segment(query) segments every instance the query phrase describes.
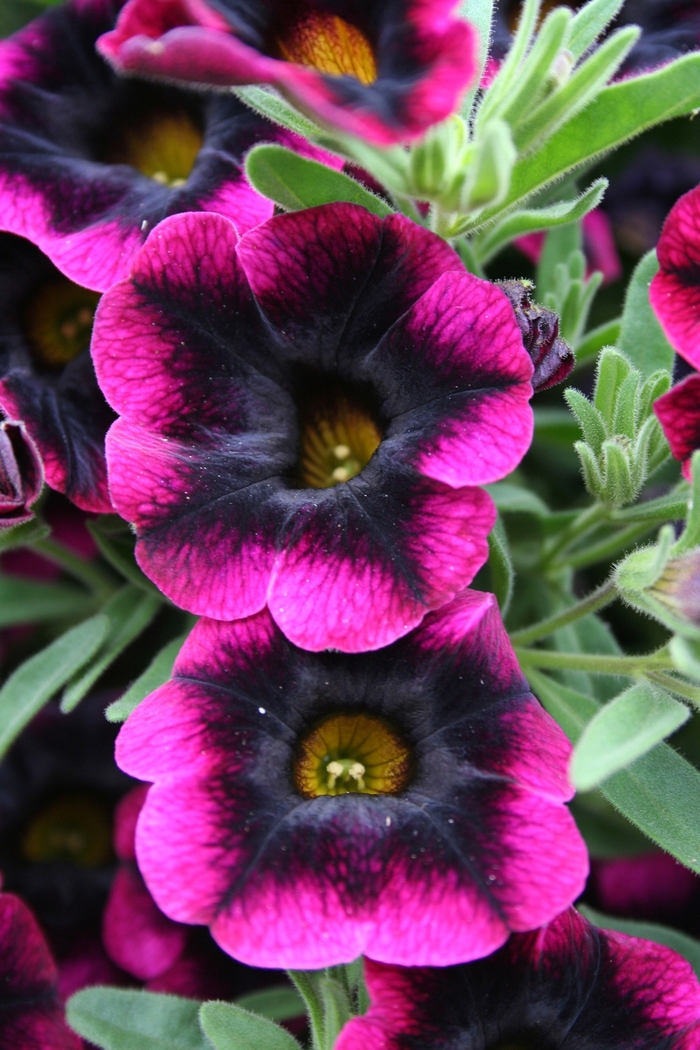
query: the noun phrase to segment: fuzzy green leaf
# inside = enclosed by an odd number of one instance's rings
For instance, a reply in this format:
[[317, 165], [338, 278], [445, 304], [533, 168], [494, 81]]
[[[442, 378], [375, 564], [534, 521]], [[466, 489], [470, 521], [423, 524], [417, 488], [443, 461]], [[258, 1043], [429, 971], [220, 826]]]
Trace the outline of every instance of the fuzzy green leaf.
[[[668, 744], [661, 743], [624, 770], [618, 772], [601, 786], [600, 791], [616, 809], [658, 846], [670, 853], [692, 870], [700, 874], [700, 773]], [[575, 744], [585, 727], [601, 706], [592, 698], [569, 688], [536, 671], [527, 671], [531, 685], [543, 705]]]
[[509, 550], [508, 539], [500, 517], [488, 537], [489, 551], [489, 566], [491, 573], [491, 587], [497, 598], [502, 616], [506, 614], [512, 596], [514, 580], [514, 572]]
[[153, 659], [147, 668], [132, 684], [120, 698], [110, 704], [104, 714], [109, 722], [124, 722], [145, 697], [163, 684], [170, 678], [175, 660], [186, 639], [186, 634], [169, 642]]
[[617, 15], [624, 4], [624, 0], [591, 0], [577, 12], [572, 24], [567, 47], [574, 59], [578, 60], [595, 42]]
[[68, 1024], [81, 1036], [105, 1050], [211, 1050], [211, 1044], [202, 1032], [198, 1023], [199, 1001], [175, 996], [113, 987], [95, 986], [80, 991], [72, 996], [65, 1005]]
[[596, 454], [600, 453], [602, 446], [608, 435], [602, 415], [588, 399], [581, 392], [574, 388], [569, 388], [564, 391], [564, 397], [569, 407], [576, 417], [580, 425], [584, 440]]
[[94, 607], [89, 595], [84, 589], [67, 583], [49, 583], [9, 575], [0, 577], [0, 628], [27, 623], [37, 623], [55, 619], [68, 620], [85, 616], [86, 612], [92, 612]]
[[106, 635], [108, 628], [107, 616], [99, 614], [68, 631], [46, 648], [30, 658], [12, 673], [0, 690], [0, 757], [4, 754], [22, 730], [34, 716], [51, 698], [96, 652]]
[[392, 214], [392, 209], [382, 200], [367, 190], [352, 178], [284, 147], [276, 145], [258, 145], [248, 153], [246, 160], [246, 175], [255, 189], [287, 211], [295, 211], [327, 203], [346, 202], [361, 205], [374, 214], [382, 217]]
[[298, 1043], [287, 1031], [266, 1018], [250, 1013], [231, 1003], [213, 1001], [202, 1004], [199, 1015], [201, 1028], [217, 1050], [300, 1050]]
[[687, 707], [650, 683], [642, 682], [631, 687], [604, 706], [587, 725], [574, 750], [571, 767], [572, 781], [578, 790], [589, 791], [620, 770], [625, 768], [674, 732], [689, 718], [690, 712]]
[[96, 656], [82, 673], [67, 686], [61, 702], [61, 710], [65, 713], [72, 711], [92, 687], [102, 674], [123, 651], [150, 623], [160, 607], [159, 599], [146, 593], [134, 584], [127, 584], [106, 603], [102, 610], [103, 615], [107, 618], [109, 627], [106, 637]]
[[50, 527], [36, 518], [22, 524], [8, 528], [3, 528], [0, 532], [0, 553], [13, 549], [30, 546], [35, 542], [46, 537], [50, 534]]
[[667, 339], [652, 309], [649, 299], [649, 286], [659, 267], [656, 253], [654, 248], [639, 261], [627, 289], [620, 334], [619, 345], [646, 378], [659, 369], [664, 369], [669, 372], [673, 370], [674, 351]]
[[235, 1005], [244, 1010], [276, 1022], [288, 1020], [305, 1015], [306, 1009], [304, 1001], [297, 990], [292, 985], [279, 985], [242, 996], [236, 1000]]
[[275, 123], [287, 128], [308, 139], [313, 139], [321, 133], [321, 129], [278, 95], [267, 89], [251, 85], [234, 87], [233, 93], [243, 102], [256, 112], [266, 117]]

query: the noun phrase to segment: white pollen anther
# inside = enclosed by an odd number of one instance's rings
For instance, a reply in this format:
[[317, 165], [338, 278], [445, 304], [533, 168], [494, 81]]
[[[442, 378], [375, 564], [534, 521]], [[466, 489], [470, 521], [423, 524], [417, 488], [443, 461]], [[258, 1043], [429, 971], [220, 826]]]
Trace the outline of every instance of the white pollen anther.
[[333, 470], [331, 477], [338, 482], [344, 482], [348, 480], [350, 476], [350, 473], [348, 469], [344, 467], [338, 467]]
[[333, 455], [339, 460], [343, 460], [348, 458], [350, 454], [351, 450], [346, 444], [340, 444], [335, 446], [333, 450]]

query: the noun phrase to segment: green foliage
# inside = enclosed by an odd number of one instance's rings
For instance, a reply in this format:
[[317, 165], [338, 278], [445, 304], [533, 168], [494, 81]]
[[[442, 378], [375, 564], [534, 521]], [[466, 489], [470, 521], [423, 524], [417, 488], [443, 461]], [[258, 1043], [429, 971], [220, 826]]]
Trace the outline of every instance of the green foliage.
[[382, 217], [392, 213], [392, 209], [380, 198], [371, 193], [350, 177], [313, 160], [308, 159], [289, 149], [276, 145], [257, 145], [249, 152], [246, 159], [246, 175], [256, 190], [273, 201], [286, 211], [293, 211], [333, 202], [346, 202], [361, 205], [373, 213]]
[[138, 990], [98, 986], [85, 989], [75, 994], [67, 1002], [66, 1015], [69, 1025], [80, 1035], [104, 1050], [211, 1050], [212, 1045], [200, 1029], [198, 1019], [200, 1003], [190, 999]]
[[[662, 743], [609, 779], [599, 789], [614, 807], [654, 843], [674, 856], [692, 870], [700, 873], [700, 773], [669, 745]], [[531, 684], [542, 703], [573, 743], [577, 742], [586, 726], [600, 709], [599, 703], [591, 697], [578, 692], [536, 671], [528, 671]]]
[[252, 85], [234, 87], [233, 93], [243, 102], [256, 112], [266, 117], [274, 123], [283, 126], [306, 138], [313, 140], [321, 134], [321, 129], [278, 95], [273, 90]]
[[232, 1003], [212, 1001], [205, 1003], [201, 1006], [199, 1017], [202, 1029], [216, 1050], [300, 1050], [298, 1043], [287, 1031], [266, 1018], [249, 1012]]
[[85, 670], [72, 680], [64, 692], [61, 703], [61, 709], [66, 713], [74, 709], [89, 691], [103, 673], [124, 650], [151, 622], [160, 606], [159, 598], [146, 593], [139, 587], [133, 584], [127, 584], [114, 595], [102, 609], [102, 614], [107, 620], [108, 630], [98, 651]]
[[84, 589], [67, 583], [47, 583], [16, 576], [0, 576], [0, 628], [11, 626], [16, 624], [37, 623], [53, 620], [71, 620], [85, 615], [89, 599]]
[[649, 299], [649, 286], [659, 267], [656, 252], [652, 249], [638, 263], [627, 289], [619, 339], [620, 348], [645, 378], [660, 370], [673, 371], [674, 351], [667, 339], [651, 307]]
[[595, 925], [603, 929], [612, 930], [663, 945], [675, 951], [690, 963], [696, 975], [700, 978], [700, 942], [675, 929], [653, 922], [623, 919], [601, 913], [585, 905], [580, 905], [579, 909], [584, 916]]
[[669, 372], [656, 371], [645, 379], [623, 354], [613, 348], [607, 348], [600, 354], [593, 403], [572, 387], [563, 393], [567, 403], [579, 422], [584, 440], [575, 443], [575, 448], [580, 458], [586, 488], [594, 498], [612, 507], [620, 507], [635, 501], [649, 475], [668, 457], [668, 448], [661, 427], [652, 410], [654, 401], [670, 387], [671, 379]]
[[10, 550], [31, 545], [31, 544], [48, 536], [50, 532], [49, 526], [36, 518], [25, 523], [9, 528], [3, 528], [0, 532], [0, 553]]
[[124, 722], [145, 697], [166, 682], [170, 678], [175, 660], [186, 639], [187, 635], [183, 635], [174, 639], [160, 650], [143, 673], [137, 678], [120, 698], [109, 705], [105, 712], [106, 719], [111, 722]]
[[567, 43], [568, 49], [575, 60], [581, 58], [609, 26], [622, 8], [625, 0], [591, 0], [578, 11], [573, 21]]
[[498, 518], [488, 538], [489, 550], [489, 566], [491, 577], [490, 588], [497, 597], [502, 617], [506, 615], [513, 594], [514, 572], [509, 549], [508, 538], [502, 521]]
[[135, 553], [136, 537], [127, 524], [119, 516], [104, 514], [92, 521], [88, 521], [87, 526], [94, 539], [99, 551], [108, 563], [126, 580], [138, 586], [150, 594], [158, 596], [162, 602], [164, 597], [145, 575], [135, 561]]
[[629, 765], [678, 729], [691, 716], [688, 708], [648, 682], [640, 682], [625, 691], [601, 708], [586, 726], [575, 748], [571, 766], [572, 781], [578, 790], [587, 791], [596, 787], [615, 773]]
[[99, 614], [68, 631], [45, 649], [31, 657], [12, 673], [0, 690], [0, 758], [4, 755], [22, 730], [34, 716], [68, 680], [86, 664], [97, 651], [107, 633], [109, 624], [106, 616]]
[[[509, 193], [501, 208], [505, 211], [579, 168], [592, 162], [650, 127], [683, 115], [689, 115], [700, 106], [700, 53], [691, 53], [653, 72], [617, 82], [605, 88], [580, 112], [561, 126], [551, 138], [534, 152], [521, 157], [515, 165]], [[475, 220], [474, 227], [490, 222], [502, 209], [488, 209]]]
[[237, 999], [235, 1005], [249, 1012], [277, 1022], [288, 1020], [305, 1015], [305, 1004], [297, 989], [290, 985], [280, 985], [250, 993]]

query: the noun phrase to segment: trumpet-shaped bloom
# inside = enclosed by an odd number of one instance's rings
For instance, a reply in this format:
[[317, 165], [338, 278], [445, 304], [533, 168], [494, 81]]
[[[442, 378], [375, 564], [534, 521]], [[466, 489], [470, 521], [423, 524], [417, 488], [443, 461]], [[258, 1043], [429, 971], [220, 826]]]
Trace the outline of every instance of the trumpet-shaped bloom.
[[41, 457], [47, 485], [67, 495], [81, 509], [97, 512], [110, 511], [105, 454], [105, 435], [115, 417], [98, 387], [88, 349], [98, 294], [70, 281], [59, 272], [44, 253], [24, 239], [10, 234], [0, 234], [0, 406], [11, 419], [22, 421], [25, 431]]
[[674, 458], [682, 462], [684, 475], [689, 481], [691, 477], [691, 454], [700, 447], [700, 375], [694, 374], [687, 377], [655, 402], [654, 411], [660, 421]]
[[137, 557], [143, 569], [174, 602], [196, 613], [227, 620], [252, 615], [265, 605], [291, 640], [309, 649], [367, 650], [390, 643], [467, 585], [485, 558], [495, 510], [480, 484], [500, 479], [515, 467], [531, 442], [531, 364], [509, 301], [498, 287], [469, 275], [446, 243], [399, 215], [381, 220], [357, 206], [337, 204], [275, 218], [238, 240], [232, 223], [211, 214], [175, 216], [157, 227], [135, 262], [131, 277], [106, 293], [98, 310], [92, 348], [101, 388], [120, 416], [107, 437], [110, 489], [118, 513], [137, 526]]
[[31, 912], [21, 899], [10, 893], [0, 893], [0, 1050], [79, 1050], [83, 1042], [68, 1028], [63, 1015], [63, 1007], [57, 991], [58, 972], [40, 928]]
[[177, 921], [209, 924], [215, 940], [234, 957], [253, 965], [309, 969], [349, 961], [364, 953], [381, 961], [441, 966], [486, 955], [503, 943], [512, 930], [529, 930], [554, 917], [580, 893], [587, 871], [587, 853], [564, 802], [572, 793], [567, 777], [569, 742], [527, 689], [491, 595], [467, 590], [456, 601], [428, 615], [414, 632], [382, 650], [363, 654], [311, 653], [292, 646], [266, 612], [232, 623], [201, 619], [178, 656], [171, 680], [147, 698], [128, 719], [117, 741], [117, 761], [126, 772], [153, 783], [137, 825], [136, 852], [141, 872], [160, 909]]
[[80, 284], [101, 292], [128, 272], [130, 261], [155, 224], [170, 214], [208, 209], [229, 216], [241, 233], [272, 216], [273, 204], [253, 190], [242, 171], [244, 153], [259, 141], [278, 141], [318, 156], [319, 151], [260, 117], [231, 96], [214, 96], [118, 77], [94, 48], [98, 37], [113, 26], [120, 4], [117, 0], [71, 0], [48, 11], [10, 39], [0, 41], [0, 228], [29, 238], [45, 252], [62, 272]]
[[413, 139], [458, 108], [460, 97], [476, 76], [475, 32], [469, 24], [453, 16], [454, 0], [286, 0], [225, 0], [209, 4], [206, 0], [130, 0], [122, 11], [115, 29], [101, 38], [99, 48], [118, 70], [192, 84], [215, 86], [270, 83], [319, 122], [382, 145]]
[[689, 962], [665, 946], [594, 927], [572, 908], [543, 929], [513, 936], [503, 948], [487, 959], [441, 970], [383, 965], [368, 959], [364, 967], [371, 1005], [366, 1015], [349, 1021], [336, 1041], [336, 1050], [626, 1050], [696, 1050], [700, 1045], [700, 986]]
[[671, 344], [682, 357], [696, 368], [700, 367], [700, 187], [696, 187], [679, 199], [671, 210], [663, 227], [657, 250], [660, 269], [650, 284], [650, 301], [658, 319]]

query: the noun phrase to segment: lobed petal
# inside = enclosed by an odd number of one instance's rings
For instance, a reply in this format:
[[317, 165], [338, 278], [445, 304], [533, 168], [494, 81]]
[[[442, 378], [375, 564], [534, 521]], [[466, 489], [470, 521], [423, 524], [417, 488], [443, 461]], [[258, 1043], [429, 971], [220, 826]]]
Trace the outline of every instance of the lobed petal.
[[691, 481], [691, 458], [694, 451], [700, 447], [700, 375], [694, 374], [687, 377], [658, 399], [654, 404], [654, 411], [661, 424], [674, 458], [682, 462], [684, 476]]
[[662, 230], [657, 249], [660, 270], [652, 280], [649, 292], [651, 304], [664, 331], [676, 351], [694, 367], [700, 366], [700, 187], [696, 187], [678, 200], [667, 217]]

